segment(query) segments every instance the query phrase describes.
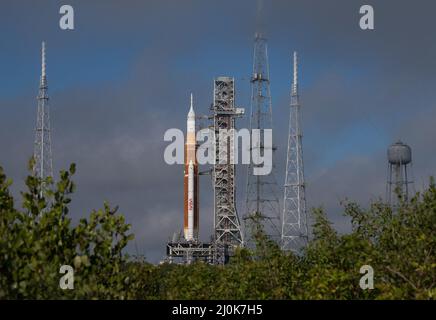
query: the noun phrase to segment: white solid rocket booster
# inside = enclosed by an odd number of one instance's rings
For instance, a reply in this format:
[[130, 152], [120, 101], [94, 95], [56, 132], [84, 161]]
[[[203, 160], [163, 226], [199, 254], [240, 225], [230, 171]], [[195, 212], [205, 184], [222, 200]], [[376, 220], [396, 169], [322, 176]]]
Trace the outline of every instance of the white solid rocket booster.
[[187, 241], [191, 241], [194, 240], [194, 209], [195, 205], [194, 198], [194, 169], [193, 160], [189, 161], [188, 172], [188, 224]]
[[193, 97], [191, 93], [191, 102], [190, 109], [187, 116], [187, 135], [185, 147], [185, 158], [184, 181], [184, 236], [186, 241], [196, 241], [198, 238], [198, 222], [199, 218], [198, 213], [198, 167], [196, 159], [196, 142], [195, 113], [193, 107]]

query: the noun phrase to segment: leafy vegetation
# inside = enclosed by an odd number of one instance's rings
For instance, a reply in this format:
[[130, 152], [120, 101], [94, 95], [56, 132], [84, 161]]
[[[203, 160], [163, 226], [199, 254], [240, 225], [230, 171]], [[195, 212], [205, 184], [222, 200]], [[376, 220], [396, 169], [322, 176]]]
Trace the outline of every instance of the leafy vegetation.
[[[261, 228], [256, 228], [256, 250], [239, 249], [227, 266], [212, 266], [200, 262], [189, 265], [152, 265], [142, 259], [129, 257], [122, 251], [133, 237], [123, 217], [105, 203], [102, 210], [93, 211], [87, 219], [81, 219], [78, 224], [72, 226], [68, 208], [75, 186], [71, 179], [76, 169], [73, 164], [69, 170], [61, 172], [59, 182], [53, 183], [50, 178], [42, 182], [32, 175], [26, 178], [27, 191], [22, 193], [23, 208], [18, 210], [9, 190], [11, 183], [0, 166], [0, 299], [434, 299], [436, 295], [436, 261], [435, 256], [436, 234], [436, 186], [432, 179], [426, 192], [417, 195], [408, 203], [403, 202], [396, 212], [381, 202], [375, 202], [366, 210], [351, 202], [344, 204], [344, 214], [352, 219], [352, 232], [341, 236], [334, 230], [321, 208], [313, 210], [313, 238], [301, 255], [285, 254], [263, 234]], [[74, 290], [62, 290], [59, 286], [61, 264], [74, 266]], [[374, 270], [374, 290], [362, 290], [358, 284], [362, 275], [359, 271], [362, 265], [371, 265]]]

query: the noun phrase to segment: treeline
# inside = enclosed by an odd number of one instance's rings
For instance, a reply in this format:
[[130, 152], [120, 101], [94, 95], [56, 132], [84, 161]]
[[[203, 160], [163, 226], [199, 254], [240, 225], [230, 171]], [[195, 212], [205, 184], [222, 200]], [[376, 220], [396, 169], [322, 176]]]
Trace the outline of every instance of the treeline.
[[[436, 187], [432, 178], [426, 191], [417, 195], [407, 203], [403, 202], [395, 213], [382, 202], [375, 202], [366, 210], [351, 202], [344, 204], [344, 214], [352, 219], [352, 232], [345, 235], [338, 235], [321, 208], [312, 211], [312, 240], [301, 255], [285, 254], [259, 230], [256, 234], [256, 248], [252, 250], [240, 249], [226, 266], [213, 266], [202, 263], [195, 263], [191, 265], [152, 265], [141, 259], [124, 255], [122, 250], [133, 237], [129, 232], [131, 226], [126, 224], [123, 216], [106, 204], [102, 210], [93, 211], [87, 219], [83, 218], [74, 227], [68, 215], [68, 208], [75, 186], [71, 179], [75, 169], [73, 164], [69, 170], [61, 172], [59, 182], [54, 183], [49, 179], [42, 181], [31, 175], [26, 178], [27, 190], [21, 193], [23, 208], [18, 210], [9, 189], [11, 183], [0, 166], [0, 299], [434, 299], [436, 295], [436, 261], [435, 257], [436, 235]], [[74, 289], [60, 289], [61, 265], [71, 265], [74, 269]], [[370, 265], [374, 271], [374, 288], [363, 290], [358, 283], [364, 275], [359, 272], [363, 265]]]

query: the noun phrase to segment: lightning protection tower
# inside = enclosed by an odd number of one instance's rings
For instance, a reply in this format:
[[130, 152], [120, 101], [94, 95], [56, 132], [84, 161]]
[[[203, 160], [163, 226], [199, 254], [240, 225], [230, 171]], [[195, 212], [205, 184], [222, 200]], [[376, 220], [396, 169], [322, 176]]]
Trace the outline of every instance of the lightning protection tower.
[[267, 47], [267, 40], [261, 31], [255, 34], [253, 62], [253, 71], [251, 79], [251, 104], [250, 127], [250, 134], [255, 129], [259, 129], [261, 133], [261, 139], [256, 145], [252, 145], [250, 150], [264, 156], [266, 148], [272, 148], [272, 168], [270, 173], [266, 175], [255, 175], [253, 169], [263, 165], [257, 165], [250, 162], [247, 169], [246, 206], [246, 211], [244, 217], [245, 241], [247, 246], [253, 246], [254, 233], [261, 226], [266, 235], [271, 239], [275, 241], [280, 241], [280, 216], [279, 189], [275, 176], [274, 155], [275, 147], [264, 145], [262, 137], [265, 129], [272, 129], [272, 109], [269, 71]]
[[51, 141], [51, 130], [50, 125], [48, 87], [46, 73], [46, 53], [45, 42], [42, 42], [42, 67], [40, 80], [39, 93], [37, 98], [38, 102], [36, 133], [34, 149], [34, 165], [33, 169], [35, 177], [42, 178], [41, 193], [45, 186], [44, 180], [48, 177], [53, 177], [53, 175]]
[[298, 89], [298, 70], [297, 53], [294, 51], [293, 60], [293, 80], [291, 88], [291, 96], [288, 143], [285, 181], [284, 188], [284, 203], [282, 219], [281, 246], [284, 251], [291, 251], [298, 252], [300, 248], [307, 243], [308, 235], [308, 230], [306, 206], [302, 142], [301, 117]]
[[400, 199], [406, 201], [408, 200], [409, 194], [409, 185], [413, 183], [409, 178], [411, 172], [412, 154], [410, 146], [399, 141], [390, 146], [388, 149], [388, 168], [387, 193], [387, 202], [395, 209], [399, 204]]

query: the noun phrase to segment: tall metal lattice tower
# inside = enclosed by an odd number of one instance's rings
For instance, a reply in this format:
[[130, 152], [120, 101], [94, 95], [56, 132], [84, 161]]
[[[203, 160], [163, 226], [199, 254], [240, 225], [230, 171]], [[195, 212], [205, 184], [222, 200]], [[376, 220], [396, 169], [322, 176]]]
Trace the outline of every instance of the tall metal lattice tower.
[[301, 117], [298, 89], [298, 70], [297, 53], [294, 51], [293, 62], [293, 79], [291, 91], [289, 130], [287, 156], [285, 181], [284, 190], [284, 203], [282, 219], [281, 245], [283, 250], [296, 252], [307, 243], [308, 235], [308, 230], [306, 206], [302, 142]]
[[221, 130], [231, 130], [235, 128], [235, 118], [239, 116], [243, 113], [243, 109], [234, 107], [235, 96], [234, 79], [229, 77], [219, 77], [214, 80], [214, 92], [213, 113], [215, 137], [215, 152], [216, 160], [213, 168], [214, 202], [214, 226], [215, 234], [214, 239], [217, 246], [223, 246], [231, 250], [236, 246], [242, 246], [243, 243], [240, 222], [237, 214], [235, 202], [235, 174], [234, 153], [230, 150], [234, 150], [234, 135], [230, 134], [225, 145], [219, 142]]
[[[42, 66], [39, 90], [39, 93], [37, 98], [38, 102], [36, 133], [34, 149], [34, 168], [33, 168], [35, 176], [42, 179], [46, 179], [48, 177], [53, 177], [52, 155], [51, 144], [51, 130], [50, 126], [48, 89], [46, 73], [46, 55], [45, 42], [42, 42]], [[44, 187], [44, 182], [41, 188], [41, 191]]]
[[[255, 175], [253, 171], [254, 167], [263, 165], [257, 165], [250, 162], [247, 173], [246, 206], [246, 211], [244, 217], [245, 240], [247, 246], [252, 246], [253, 242], [253, 232], [259, 224], [263, 227], [264, 232], [274, 241], [279, 241], [280, 235], [280, 213], [279, 190], [275, 176], [274, 155], [275, 147], [270, 146], [273, 155], [271, 172], [266, 175]], [[272, 109], [269, 71], [267, 47], [267, 40], [260, 31], [255, 34], [253, 62], [253, 73], [251, 79], [251, 100], [250, 133], [254, 129], [260, 129], [262, 133], [266, 129], [272, 129]], [[259, 144], [251, 146], [251, 151], [258, 152], [262, 155], [268, 146], [265, 146], [261, 137]]]
[[410, 188], [413, 187], [413, 181], [409, 179], [412, 175], [411, 169], [412, 159], [412, 151], [409, 145], [399, 141], [390, 146], [387, 153], [388, 157], [388, 164], [387, 195], [387, 200], [394, 210], [397, 208], [401, 201], [408, 201]]

